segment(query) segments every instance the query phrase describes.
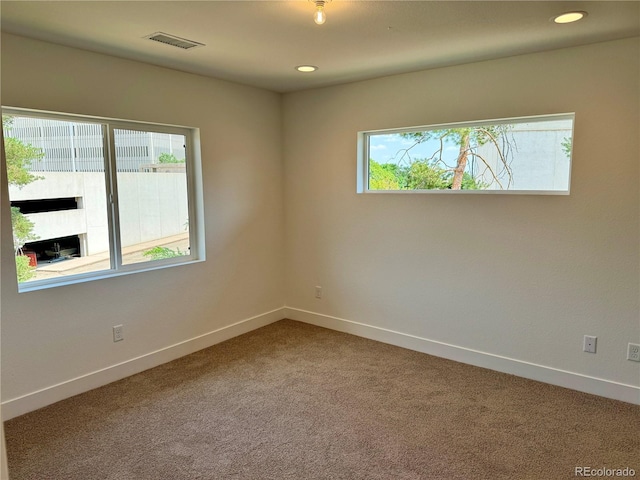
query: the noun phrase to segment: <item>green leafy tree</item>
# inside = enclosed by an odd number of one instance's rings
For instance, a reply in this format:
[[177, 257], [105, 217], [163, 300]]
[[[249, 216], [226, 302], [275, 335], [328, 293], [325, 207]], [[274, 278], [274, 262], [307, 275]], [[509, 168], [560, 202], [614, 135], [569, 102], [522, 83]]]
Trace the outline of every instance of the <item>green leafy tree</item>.
[[34, 226], [33, 222], [20, 212], [19, 208], [11, 206], [11, 214], [14, 248], [16, 252], [19, 252], [27, 241], [37, 240], [38, 238], [33, 232]]
[[405, 166], [398, 165], [393, 163], [386, 163], [382, 164], [382, 168], [386, 171], [390, 172], [394, 175], [399, 186], [399, 189], [403, 190], [408, 188], [409, 180], [409, 168]]
[[32, 174], [28, 169], [32, 162], [43, 157], [44, 153], [38, 148], [26, 144], [15, 138], [9, 137], [5, 137], [5, 154], [7, 166], [7, 176], [10, 185], [22, 187], [40, 178]]
[[168, 163], [184, 163], [186, 159], [179, 159], [172, 154], [166, 153], [161, 153], [158, 159], [159, 163], [167, 164]]
[[381, 165], [370, 158], [369, 165], [369, 189], [374, 190], [397, 190], [401, 188], [400, 185], [399, 180], [394, 171], [386, 167], [390, 164]]
[[483, 182], [476, 180], [472, 175], [467, 172], [464, 172], [462, 180], [461, 189], [464, 190], [477, 190], [486, 189], [489, 185]]
[[[26, 144], [15, 138], [5, 136], [4, 141], [7, 172], [8, 184], [16, 186], [20, 188], [41, 178], [34, 175], [28, 170], [33, 161], [42, 158], [44, 154], [41, 149]], [[11, 207], [11, 214], [13, 233], [14, 246], [17, 252], [22, 248], [27, 241], [38, 239], [33, 233], [34, 224], [22, 214], [18, 207]], [[3, 129], [10, 130], [13, 123], [13, 117], [5, 115], [2, 118]]]
[[[28, 145], [13, 137], [4, 137], [4, 144], [8, 184], [20, 188], [41, 178], [34, 175], [28, 170], [32, 162], [44, 157], [44, 153], [41, 149]], [[11, 207], [11, 216], [14, 248], [16, 255], [16, 265], [18, 281], [22, 282], [35, 277], [35, 269], [29, 265], [29, 257], [20, 254], [25, 243], [38, 238], [33, 232], [34, 224], [22, 213], [18, 207]], [[13, 116], [2, 115], [2, 128], [9, 131], [13, 124]]]
[[143, 256], [150, 257], [151, 260], [159, 260], [168, 258], [172, 258], [185, 255], [186, 253], [181, 251], [178, 247], [176, 250], [166, 247], [156, 246], [152, 248], [143, 252]]
[[35, 277], [35, 268], [30, 265], [30, 258], [25, 255], [16, 255], [15, 257], [16, 267], [18, 282], [24, 282], [29, 280]]
[[[34, 181], [42, 178], [32, 174], [29, 169], [33, 161], [38, 160], [44, 157], [44, 152], [39, 148], [26, 144], [15, 138], [8, 136], [4, 136], [4, 144], [8, 183], [20, 188]], [[2, 115], [2, 126], [4, 130], [10, 131], [13, 124], [13, 117], [8, 115]]]
[[[402, 166], [390, 163], [380, 164], [370, 158], [369, 165], [370, 176], [369, 185], [370, 190], [405, 190], [428, 189], [451, 189], [453, 182], [453, 172], [449, 169], [443, 168], [426, 159], [421, 159], [413, 161], [410, 166]], [[477, 181], [469, 173], [465, 171], [460, 189], [473, 190], [487, 188], [486, 184]]]
[[570, 137], [565, 137], [561, 143], [561, 146], [564, 153], [567, 158], [571, 158], [572, 148], [572, 138]]
[[417, 189], [446, 189], [450, 188], [451, 183], [450, 179], [451, 175], [449, 171], [429, 164], [429, 162], [424, 160], [418, 160], [411, 164], [408, 170], [408, 188], [412, 190]]

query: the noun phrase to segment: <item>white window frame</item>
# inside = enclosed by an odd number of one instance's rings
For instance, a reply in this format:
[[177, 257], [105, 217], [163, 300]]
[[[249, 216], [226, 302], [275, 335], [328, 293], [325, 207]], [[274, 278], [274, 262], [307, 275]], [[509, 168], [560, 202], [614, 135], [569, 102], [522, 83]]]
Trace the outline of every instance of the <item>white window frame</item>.
[[[83, 115], [2, 106], [2, 114], [31, 117], [81, 123], [102, 124], [105, 168], [104, 172], [107, 196], [107, 213], [109, 236], [110, 269], [47, 279], [17, 283], [20, 293], [73, 284], [140, 272], [144, 272], [206, 261], [204, 231], [204, 210], [200, 145], [200, 133], [199, 128]], [[146, 131], [183, 135], [185, 139], [185, 161], [189, 218], [188, 225], [190, 247], [189, 254], [170, 258], [122, 265], [122, 250], [120, 242], [120, 232], [117, 187], [117, 168], [115, 154], [115, 137], [114, 133], [115, 129]]]
[[575, 113], [552, 114], [495, 119], [476, 121], [439, 124], [402, 128], [398, 128], [358, 131], [357, 136], [357, 157], [356, 194], [446, 194], [463, 195], [467, 194], [512, 195], [570, 195], [573, 148], [569, 160], [568, 183], [566, 190], [453, 190], [448, 189], [398, 190], [369, 190], [369, 163], [370, 153], [369, 149], [370, 137], [376, 135], [421, 132], [431, 130], [506, 124], [515, 123], [528, 123], [558, 120], [572, 120], [572, 132], [575, 132]]

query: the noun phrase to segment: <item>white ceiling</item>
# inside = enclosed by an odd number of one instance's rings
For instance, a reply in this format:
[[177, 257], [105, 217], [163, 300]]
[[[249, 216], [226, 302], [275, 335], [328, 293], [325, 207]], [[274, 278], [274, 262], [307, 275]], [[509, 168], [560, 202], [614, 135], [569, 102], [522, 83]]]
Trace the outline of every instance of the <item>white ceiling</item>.
[[[17, 1], [1, 0], [0, 7], [2, 31], [75, 47], [283, 92], [330, 85], [406, 72], [591, 43], [640, 35], [640, 1], [350, 1], [334, 0], [326, 6], [327, 22], [320, 26], [313, 22], [314, 5], [306, 0], [272, 1], [179, 1]], [[142, 38], [158, 30], [207, 45], [186, 51]], [[551, 16], [570, 10], [586, 10], [589, 16], [576, 24], [558, 25], [550, 21]], [[318, 72], [304, 74], [294, 71], [298, 64], [311, 64], [319, 66]]]

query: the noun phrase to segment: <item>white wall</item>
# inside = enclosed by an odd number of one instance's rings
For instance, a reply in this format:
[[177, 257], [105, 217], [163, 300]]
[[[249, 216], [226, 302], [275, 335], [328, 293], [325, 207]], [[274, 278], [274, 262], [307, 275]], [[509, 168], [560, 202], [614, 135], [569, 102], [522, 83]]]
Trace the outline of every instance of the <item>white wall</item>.
[[[3, 194], [1, 311], [2, 321], [2, 396], [5, 419], [23, 411], [21, 403], [34, 408], [76, 388], [53, 387], [51, 395], [37, 392], [80, 377], [81, 386], [94, 386], [126, 371], [124, 367], [110, 376], [102, 371], [164, 348], [254, 317], [263, 322], [280, 319], [262, 315], [282, 307], [284, 302], [283, 279], [283, 203], [281, 139], [281, 97], [275, 93], [19, 37], [2, 34], [2, 105], [200, 127], [206, 230], [206, 262], [191, 265], [18, 294], [12, 258], [9, 213], [5, 187]], [[111, 327], [123, 323], [126, 340], [113, 344]], [[145, 361], [148, 367], [167, 356], [153, 354]], [[203, 337], [193, 344], [202, 348], [212, 337]], [[189, 353], [184, 344], [173, 352]], [[239, 325], [224, 331], [240, 332]]]
[[[640, 365], [625, 359], [627, 343], [640, 341], [639, 298], [639, 43], [637, 38], [390, 77], [284, 95], [284, 129], [287, 304], [292, 317], [408, 345], [513, 372], [566, 384], [592, 383], [589, 388], [640, 403]], [[356, 194], [356, 131], [567, 112], [576, 112], [571, 196]], [[596, 355], [581, 352], [584, 334], [599, 336]], [[324, 298], [314, 299], [315, 285], [323, 286]]]

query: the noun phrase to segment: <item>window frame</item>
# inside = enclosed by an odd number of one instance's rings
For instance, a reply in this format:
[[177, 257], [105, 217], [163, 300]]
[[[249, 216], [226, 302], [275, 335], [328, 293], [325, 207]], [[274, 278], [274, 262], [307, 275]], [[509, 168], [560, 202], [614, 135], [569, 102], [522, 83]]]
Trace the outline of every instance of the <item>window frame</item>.
[[[25, 282], [16, 282], [20, 293], [137, 273], [202, 262], [206, 260], [204, 233], [204, 210], [199, 128], [148, 122], [22, 108], [18, 107], [1, 106], [2, 115], [11, 115], [80, 123], [101, 124], [104, 161], [104, 177], [106, 192], [107, 217], [109, 244], [110, 265], [109, 269]], [[120, 228], [116, 149], [114, 130], [130, 130], [184, 135], [185, 141], [185, 162], [187, 197], [189, 244], [189, 254], [170, 258], [127, 264], [122, 263], [121, 229]]]
[[365, 130], [357, 132], [357, 155], [356, 194], [445, 194], [463, 195], [468, 194], [481, 195], [485, 194], [510, 195], [570, 195], [571, 179], [571, 173], [573, 161], [573, 147], [569, 156], [567, 190], [501, 190], [497, 189], [485, 190], [420, 189], [408, 190], [375, 190], [369, 189], [370, 138], [374, 135], [422, 132], [432, 130], [444, 130], [444, 129], [506, 124], [515, 123], [531, 123], [558, 120], [571, 120], [572, 138], [572, 147], [575, 133], [575, 112], [562, 113], [515, 117], [474, 121], [437, 124], [400, 128]]

